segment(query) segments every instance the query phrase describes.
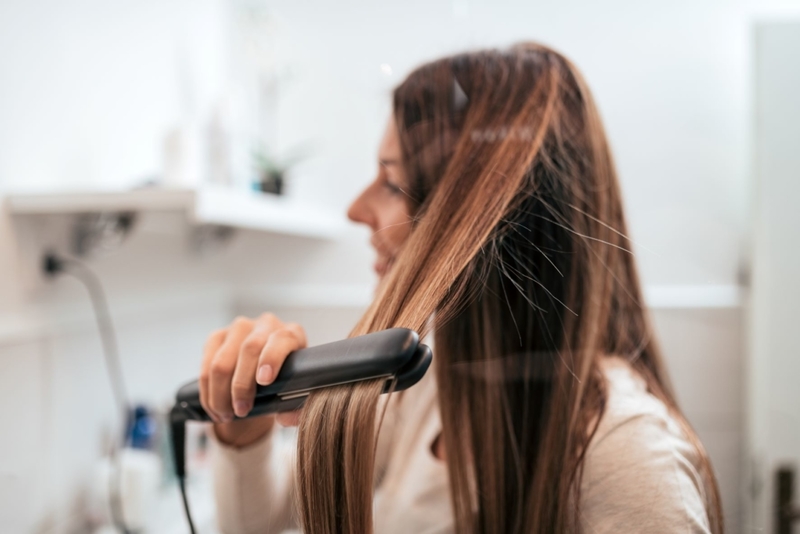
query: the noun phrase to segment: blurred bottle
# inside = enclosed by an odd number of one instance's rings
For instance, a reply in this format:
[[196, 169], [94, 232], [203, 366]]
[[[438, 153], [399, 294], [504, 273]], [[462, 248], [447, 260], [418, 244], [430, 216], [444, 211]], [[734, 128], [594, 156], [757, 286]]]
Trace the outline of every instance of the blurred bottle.
[[129, 416], [128, 433], [126, 437], [126, 441], [133, 449], [141, 449], [152, 450], [154, 443], [154, 437], [158, 427], [156, 419], [149, 409], [143, 405], [137, 405], [131, 412]]
[[227, 99], [222, 99], [215, 107], [207, 131], [208, 168], [207, 181], [212, 184], [228, 186], [232, 185], [231, 137], [230, 112]]
[[153, 449], [157, 443], [158, 423], [154, 412], [143, 405], [138, 405], [129, 412], [125, 435], [126, 447], [117, 452], [115, 459], [107, 456], [100, 459], [95, 467], [92, 486], [93, 522], [103, 525], [112, 524], [112, 502], [120, 513], [127, 529], [131, 531], [140, 531], [153, 526], [153, 513], [162, 481], [163, 464], [161, 458]]
[[201, 173], [201, 149], [199, 136], [196, 128], [189, 124], [171, 129], [166, 135], [163, 147], [163, 182], [165, 186], [177, 188], [193, 187], [198, 185]]
[[111, 507], [113, 498], [119, 505], [125, 525], [129, 531], [141, 531], [153, 526], [153, 513], [158, 499], [162, 467], [159, 457], [153, 452], [141, 449], [126, 448], [118, 452], [119, 456], [115, 461], [108, 457], [102, 458], [95, 467], [92, 489], [95, 513], [99, 522], [107, 525], [112, 523]]

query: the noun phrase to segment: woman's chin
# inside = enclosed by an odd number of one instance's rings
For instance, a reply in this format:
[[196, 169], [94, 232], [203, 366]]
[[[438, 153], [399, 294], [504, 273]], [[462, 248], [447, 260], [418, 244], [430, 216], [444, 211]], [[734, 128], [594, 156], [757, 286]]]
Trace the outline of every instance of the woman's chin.
[[384, 266], [381, 268], [375, 268], [374, 271], [376, 275], [377, 279], [377, 284], [376, 288], [381, 286], [388, 277], [387, 275], [389, 274], [391, 266]]
[[392, 263], [391, 261], [383, 261], [379, 260], [374, 263], [373, 268], [374, 271], [377, 275], [379, 279], [384, 278], [389, 271], [391, 267]]

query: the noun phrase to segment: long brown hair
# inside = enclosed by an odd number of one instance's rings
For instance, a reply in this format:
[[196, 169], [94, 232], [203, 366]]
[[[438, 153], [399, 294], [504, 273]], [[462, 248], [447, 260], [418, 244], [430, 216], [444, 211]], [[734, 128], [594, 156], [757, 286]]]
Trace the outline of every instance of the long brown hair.
[[[538, 44], [522, 43], [510, 48], [461, 54], [426, 64], [410, 74], [394, 93], [394, 116], [398, 127], [414, 227], [400, 254], [352, 336], [401, 325], [426, 334], [432, 326], [435, 337], [435, 368], [456, 532], [555, 532], [577, 531], [580, 481], [587, 447], [605, 407], [606, 392], [599, 359], [607, 355], [623, 355], [644, 378], [651, 392], [665, 403], [699, 449], [711, 531], [722, 532], [718, 493], [710, 464], [697, 438], [678, 409], [646, 311], [625, 222], [620, 191], [605, 134], [590, 93], [575, 67], [557, 52]], [[373, 457], [378, 385], [371, 383], [315, 392], [308, 400], [300, 423], [298, 451], [298, 495], [301, 521], [306, 532], [330, 534], [372, 532]]]

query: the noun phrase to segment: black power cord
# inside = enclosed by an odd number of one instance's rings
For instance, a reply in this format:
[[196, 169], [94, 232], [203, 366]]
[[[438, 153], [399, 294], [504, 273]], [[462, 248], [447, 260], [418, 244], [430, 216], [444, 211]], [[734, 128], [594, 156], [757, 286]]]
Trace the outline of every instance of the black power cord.
[[185, 513], [189, 528], [191, 534], [195, 534], [195, 527], [192, 518], [189, 505], [186, 487], [186, 470], [185, 447], [186, 424], [187, 420], [186, 413], [183, 409], [176, 405], [171, 411], [169, 416], [173, 454], [176, 475], [178, 479]]
[[[81, 282], [88, 291], [97, 323], [110, 385], [123, 422], [123, 443], [127, 438], [130, 428], [129, 418], [130, 406], [122, 372], [116, 336], [105, 293], [99, 277], [85, 264], [75, 259], [62, 257], [49, 252], [43, 259], [43, 270], [49, 276], [53, 277], [59, 274], [67, 274]], [[125, 522], [121, 501], [121, 479], [120, 456], [116, 448], [112, 443], [111, 456], [112, 472], [109, 479], [110, 510], [113, 524], [125, 534], [131, 533]]]

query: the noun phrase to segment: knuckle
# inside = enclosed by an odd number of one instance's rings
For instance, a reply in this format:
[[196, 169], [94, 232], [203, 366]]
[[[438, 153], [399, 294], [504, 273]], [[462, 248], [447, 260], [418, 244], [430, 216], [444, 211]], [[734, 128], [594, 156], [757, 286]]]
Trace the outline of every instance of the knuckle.
[[233, 366], [226, 362], [219, 360], [215, 360], [217, 361], [212, 362], [210, 370], [212, 376], [219, 377], [228, 377], [232, 375], [233, 370]]
[[300, 324], [296, 323], [288, 323], [285, 328], [294, 334], [293, 335], [297, 338], [298, 342], [303, 343], [306, 337], [305, 332], [303, 328]]
[[278, 321], [278, 319], [276, 315], [271, 312], [266, 312], [261, 314], [259, 318], [263, 321], [268, 323]]
[[223, 338], [227, 335], [227, 329], [218, 329], [211, 333], [206, 340], [205, 347], [207, 349], [215, 345]]
[[285, 325], [287, 329], [289, 329], [295, 332], [303, 332], [304, 330], [302, 326], [298, 323], [294, 322], [290, 322]]
[[296, 340], [295, 334], [290, 330], [286, 328], [281, 328], [276, 330], [271, 334], [271, 338], [275, 341], [285, 341], [289, 340], [292, 341]]
[[245, 340], [241, 346], [240, 353], [244, 356], [258, 356], [262, 349], [264, 345], [263, 341], [259, 339], [251, 337]]
[[244, 316], [237, 316], [234, 320], [232, 324], [237, 327], [241, 327], [249, 325], [252, 321], [250, 319]]
[[264, 329], [268, 331], [273, 331], [277, 329], [282, 327], [283, 324], [277, 316], [272, 313], [268, 312], [261, 315], [259, 319], [260, 324], [263, 325]]

